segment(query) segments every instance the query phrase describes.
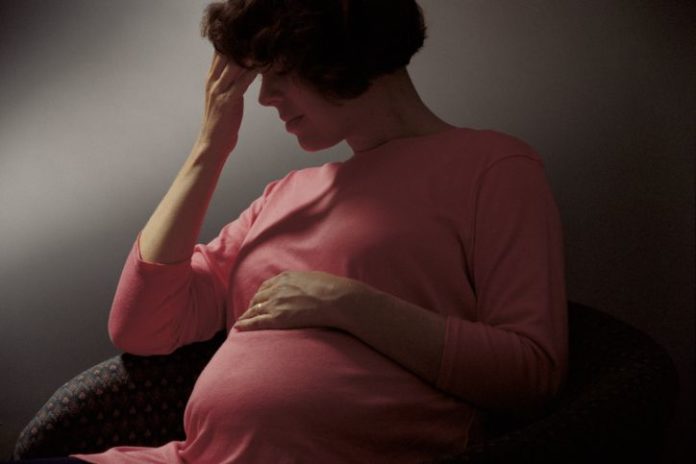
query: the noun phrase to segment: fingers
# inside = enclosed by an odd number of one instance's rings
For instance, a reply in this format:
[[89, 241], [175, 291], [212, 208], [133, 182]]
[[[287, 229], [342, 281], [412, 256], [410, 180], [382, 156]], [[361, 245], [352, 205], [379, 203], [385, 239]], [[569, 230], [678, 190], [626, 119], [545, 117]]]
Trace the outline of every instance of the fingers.
[[271, 294], [271, 292], [267, 291], [258, 291], [252, 298], [249, 303], [249, 308], [253, 307], [253, 306], [267, 302], [270, 298]]
[[222, 56], [221, 61], [223, 62], [221, 66], [223, 67], [222, 71], [219, 76], [218, 81], [218, 85], [220, 89], [227, 90], [229, 89], [231, 85], [235, 83], [235, 82], [246, 70], [237, 64], [232, 60]]
[[224, 79], [228, 80], [224, 84], [229, 85], [229, 81], [234, 79], [235, 76], [243, 69], [232, 60], [216, 51], [213, 58], [209, 71], [208, 80], [211, 84]]
[[258, 73], [257, 71], [246, 70], [242, 70], [233, 84], [235, 93], [239, 95], [243, 95], [246, 91], [255, 78]]
[[208, 79], [208, 88], [213, 86], [221, 92], [228, 92], [232, 86], [238, 94], [243, 95], [246, 90], [259, 72], [255, 70], [248, 70], [240, 66], [233, 60], [215, 51], [209, 72]]
[[208, 75], [208, 81], [213, 82], [218, 79], [221, 73], [224, 68], [224, 57], [215, 50], [211, 64]]
[[210, 68], [209, 69], [208, 76], [210, 76], [212, 75], [217, 62], [218, 54], [216, 50], [214, 50], [213, 56], [211, 62]]

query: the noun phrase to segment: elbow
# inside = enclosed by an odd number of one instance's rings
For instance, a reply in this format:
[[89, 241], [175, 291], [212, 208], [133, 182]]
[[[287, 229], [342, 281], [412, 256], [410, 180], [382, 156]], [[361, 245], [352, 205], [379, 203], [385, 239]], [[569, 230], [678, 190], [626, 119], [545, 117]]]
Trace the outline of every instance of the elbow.
[[132, 355], [143, 356], [168, 355], [172, 353], [176, 350], [176, 345], [156, 345], [152, 343], [145, 338], [140, 339], [134, 338], [129, 339], [121, 336], [110, 336], [113, 345], [119, 350]]
[[112, 312], [108, 322], [108, 334], [110, 339], [113, 346], [122, 351], [127, 351], [128, 342], [125, 336], [125, 330], [123, 330], [122, 324], [119, 324], [113, 317], [113, 312]]
[[114, 325], [110, 323], [108, 330], [109, 337], [114, 347], [121, 351], [128, 353], [139, 355], [143, 355], [142, 351], [142, 347], [138, 346], [138, 343], [134, 343], [135, 341], [133, 336], [128, 336], [128, 332], [121, 327]]
[[177, 343], [166, 344], [161, 342], [161, 337], [150, 336], [130, 330], [122, 325], [113, 323], [110, 319], [108, 329], [109, 337], [114, 347], [123, 352], [139, 356], [168, 355], [175, 351], [177, 347]]
[[509, 376], [499, 385], [500, 389], [497, 404], [493, 405], [495, 409], [501, 408], [510, 411], [515, 411], [522, 414], [535, 414], [546, 409], [553, 404], [561, 390], [565, 379], [565, 358], [562, 351], [556, 351], [528, 337], [519, 337], [521, 349], [516, 352], [515, 360], [510, 363]]
[[532, 409], [543, 409], [553, 404], [558, 397], [564, 386], [567, 374], [567, 370], [565, 358], [551, 357], [542, 353], [537, 358], [535, 373], [533, 377], [529, 379], [528, 400], [528, 406]]

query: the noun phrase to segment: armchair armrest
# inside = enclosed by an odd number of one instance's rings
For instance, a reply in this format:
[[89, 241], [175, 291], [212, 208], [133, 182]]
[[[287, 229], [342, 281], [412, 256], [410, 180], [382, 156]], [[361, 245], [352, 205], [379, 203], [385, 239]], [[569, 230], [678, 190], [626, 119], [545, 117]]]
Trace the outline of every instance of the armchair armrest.
[[120, 445], [145, 446], [160, 446], [170, 441], [184, 438], [183, 413], [189, 396], [200, 373], [226, 337], [226, 331], [221, 331], [209, 340], [184, 346], [169, 355], [140, 356], [124, 353], [104, 361], [83, 372], [61, 386], [41, 408], [20, 434], [14, 450], [13, 459], [26, 459], [66, 455], [72, 453], [95, 453]]
[[462, 454], [443, 457], [427, 464], [496, 463], [520, 462], [540, 464], [545, 463], [584, 464], [603, 462], [626, 462], [651, 464], [659, 462], [664, 449], [666, 426], [673, 416], [679, 385], [677, 369], [667, 351], [647, 334], [603, 311], [577, 303], [569, 302], [569, 376], [562, 392], [547, 409], [527, 422], [519, 422], [504, 415], [484, 414], [487, 439], [466, 449]]

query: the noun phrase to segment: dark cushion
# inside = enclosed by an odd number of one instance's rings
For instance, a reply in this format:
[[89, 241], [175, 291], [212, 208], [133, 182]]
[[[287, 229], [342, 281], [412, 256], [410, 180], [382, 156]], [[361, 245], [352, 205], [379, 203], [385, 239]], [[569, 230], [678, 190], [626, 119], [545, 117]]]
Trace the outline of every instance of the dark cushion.
[[664, 447], [666, 426], [673, 414], [675, 402], [679, 389], [677, 372], [672, 360], [665, 350], [644, 332], [599, 310], [569, 301], [569, 376], [564, 390], [539, 416], [526, 423], [519, 423], [517, 419], [490, 413], [486, 416], [487, 439], [482, 443], [470, 446], [464, 453], [435, 460], [431, 464], [478, 463], [585, 463], [624, 462], [654, 464], [659, 462]]
[[[522, 419], [484, 410], [485, 442], [471, 446], [462, 454], [438, 458], [431, 464], [524, 462], [547, 463], [570, 463], [601, 462], [610, 459], [629, 459], [633, 462], [656, 462], [663, 447], [665, 424], [671, 417], [678, 388], [678, 378], [673, 362], [664, 349], [643, 332], [603, 312], [569, 301], [569, 379], [561, 395], [536, 416]], [[124, 353], [94, 366], [60, 387], [21, 432], [14, 453], [14, 459], [97, 452], [119, 445], [160, 446], [172, 440], [184, 440], [183, 411], [197, 377], [225, 338], [225, 332], [221, 331], [210, 340], [181, 347], [171, 355], [142, 357]]]
[[117, 445], [148, 446], [160, 446], [172, 440], [184, 440], [183, 413], [189, 396], [200, 373], [226, 337], [225, 331], [220, 331], [211, 340], [191, 344], [180, 348], [171, 354], [162, 356], [140, 356], [124, 353], [97, 364], [66, 383], [57, 390], [21, 432], [15, 447], [14, 459], [24, 459], [66, 455], [70, 453], [89, 453], [102, 451]]

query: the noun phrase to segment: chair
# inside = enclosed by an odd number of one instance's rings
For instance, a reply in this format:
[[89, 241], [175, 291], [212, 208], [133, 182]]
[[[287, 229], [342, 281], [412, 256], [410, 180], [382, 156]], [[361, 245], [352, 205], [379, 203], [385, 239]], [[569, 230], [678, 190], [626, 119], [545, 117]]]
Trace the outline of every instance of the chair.
[[[569, 379], [559, 397], [539, 416], [523, 422], [502, 415], [484, 414], [486, 441], [469, 446], [462, 454], [440, 457], [427, 464], [530, 462], [539, 463], [658, 462], [664, 445], [666, 425], [672, 416], [679, 387], [676, 368], [666, 351], [645, 333], [597, 309], [569, 301]], [[119, 445], [160, 446], [168, 441], [184, 439], [183, 412], [197, 376], [226, 337], [222, 330], [210, 340], [183, 346], [170, 355], [142, 357], [124, 353], [104, 361], [81, 373], [58, 389], [29, 422], [19, 436], [14, 453], [14, 459], [22, 459], [97, 452]]]

